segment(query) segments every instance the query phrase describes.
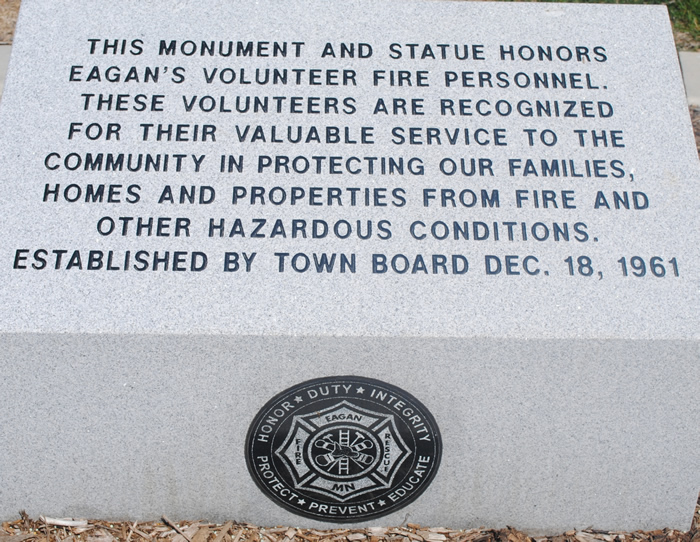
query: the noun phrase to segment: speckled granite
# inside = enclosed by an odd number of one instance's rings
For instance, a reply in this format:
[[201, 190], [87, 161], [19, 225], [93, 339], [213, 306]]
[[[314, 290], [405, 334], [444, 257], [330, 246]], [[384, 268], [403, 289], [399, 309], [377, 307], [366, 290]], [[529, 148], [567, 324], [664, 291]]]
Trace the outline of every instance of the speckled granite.
[[700, 172], [670, 27], [663, 6], [416, 2], [229, 2], [202, 8], [199, 2], [55, 3], [24, 1], [0, 111], [0, 216], [0, 377], [6, 384], [0, 414], [0, 517], [24, 508], [33, 513], [141, 518], [157, 516], [235, 517], [260, 524], [296, 523], [257, 490], [245, 470], [242, 443], [253, 414], [273, 395], [306, 378], [348, 373], [383, 379], [413, 393], [434, 413], [444, 438], [443, 466], [430, 488], [407, 509], [377, 521], [459, 526], [505, 525], [550, 532], [591, 525], [607, 529], [687, 527], [700, 486], [698, 353], [700, 334], [698, 229]]

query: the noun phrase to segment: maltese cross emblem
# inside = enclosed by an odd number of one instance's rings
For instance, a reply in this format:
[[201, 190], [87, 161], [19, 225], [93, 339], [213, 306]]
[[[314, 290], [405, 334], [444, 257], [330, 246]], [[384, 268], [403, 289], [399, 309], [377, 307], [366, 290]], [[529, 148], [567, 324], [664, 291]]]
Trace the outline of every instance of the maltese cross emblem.
[[411, 504], [426, 490], [434, 478], [440, 463], [442, 447], [440, 433], [434, 418], [424, 405], [406, 391], [385, 382], [356, 376], [334, 376], [302, 382], [280, 393], [265, 404], [251, 423], [246, 440], [246, 462], [252, 478], [264, 494], [282, 507], [305, 517], [335, 522], [354, 522], [383, 516]]
[[397, 471], [401, 465], [412, 453], [400, 435], [393, 414], [386, 414], [361, 408], [347, 401], [342, 401], [321, 411], [293, 417], [292, 426], [287, 439], [274, 453], [283, 460], [294, 480], [295, 488], [309, 488], [340, 502], [345, 502], [350, 498], [376, 489], [390, 487]]

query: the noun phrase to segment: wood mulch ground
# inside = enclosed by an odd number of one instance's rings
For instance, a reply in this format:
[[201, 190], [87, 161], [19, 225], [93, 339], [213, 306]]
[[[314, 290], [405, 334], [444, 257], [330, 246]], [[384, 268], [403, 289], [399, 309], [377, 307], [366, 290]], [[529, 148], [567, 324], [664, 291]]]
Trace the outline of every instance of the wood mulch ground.
[[15, 25], [20, 4], [20, 0], [0, 0], [0, 44], [11, 44], [13, 37]]
[[409, 523], [404, 526], [385, 528], [315, 530], [287, 527], [264, 528], [249, 524], [231, 521], [223, 524], [200, 521], [175, 523], [164, 516], [161, 521], [139, 523], [62, 519], [42, 517], [35, 521], [21, 511], [19, 520], [3, 522], [0, 531], [0, 542], [233, 542], [581, 542], [700, 542], [700, 505], [690, 529], [686, 532], [668, 529], [642, 532], [612, 532], [589, 529], [569, 531], [560, 535], [545, 537], [531, 537], [513, 528], [491, 529], [456, 530], [445, 528], [431, 528]]

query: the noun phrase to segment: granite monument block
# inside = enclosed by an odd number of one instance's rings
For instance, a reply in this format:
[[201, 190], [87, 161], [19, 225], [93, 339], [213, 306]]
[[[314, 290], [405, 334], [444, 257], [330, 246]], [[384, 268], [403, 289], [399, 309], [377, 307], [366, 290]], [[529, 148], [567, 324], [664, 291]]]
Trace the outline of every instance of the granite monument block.
[[0, 517], [11, 518], [21, 509], [37, 514], [140, 520], [160, 517], [233, 519], [267, 525], [399, 524], [405, 521], [462, 528], [511, 526], [537, 533], [592, 526], [603, 529], [688, 528], [700, 486], [700, 173], [669, 20], [664, 6], [414, 1], [355, 1], [105, 2], [24, 0], [0, 110]]

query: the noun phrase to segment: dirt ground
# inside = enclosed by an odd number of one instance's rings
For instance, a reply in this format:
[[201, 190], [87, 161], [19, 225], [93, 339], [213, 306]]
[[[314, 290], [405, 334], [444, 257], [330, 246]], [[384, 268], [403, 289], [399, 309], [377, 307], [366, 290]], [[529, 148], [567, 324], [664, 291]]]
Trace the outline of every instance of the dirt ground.
[[678, 50], [683, 51], [700, 51], [700, 42], [687, 33], [679, 31], [674, 31], [674, 36]]
[[0, 44], [7, 44], [12, 43], [15, 25], [20, 4], [20, 0], [0, 0]]
[[690, 109], [691, 118], [693, 125], [697, 149], [700, 157], [700, 107], [696, 106], [691, 106]]

